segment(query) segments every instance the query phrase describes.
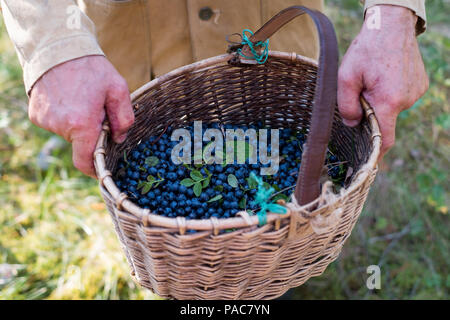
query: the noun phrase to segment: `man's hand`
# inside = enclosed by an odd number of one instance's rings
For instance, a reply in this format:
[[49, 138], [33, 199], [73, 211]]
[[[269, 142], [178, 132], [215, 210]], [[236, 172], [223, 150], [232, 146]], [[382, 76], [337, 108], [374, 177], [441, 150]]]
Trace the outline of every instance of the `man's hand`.
[[121, 143], [125, 140], [127, 131], [134, 121], [134, 115], [129, 96], [129, 92], [126, 82], [104, 56], [88, 56], [66, 62], [53, 68], [46, 73], [37, 81], [32, 90], [29, 105], [29, 118], [36, 125], [61, 136], [72, 144], [74, 166], [87, 175], [95, 177], [93, 161], [93, 154], [97, 139], [101, 131], [102, 123], [107, 114], [111, 127], [113, 140], [117, 143]]
[[380, 126], [382, 137], [382, 148], [379, 160], [395, 144], [395, 134], [396, 118], [400, 112], [411, 107], [428, 89], [428, 79], [415, 35], [415, 27], [417, 18], [411, 10], [400, 6], [380, 5], [380, 29], [368, 29], [365, 23], [359, 34], [352, 43], [343, 59], [338, 76], [338, 106], [345, 124], [352, 127], [359, 123], [363, 115], [359, 100], [361, 93], [373, 108]]

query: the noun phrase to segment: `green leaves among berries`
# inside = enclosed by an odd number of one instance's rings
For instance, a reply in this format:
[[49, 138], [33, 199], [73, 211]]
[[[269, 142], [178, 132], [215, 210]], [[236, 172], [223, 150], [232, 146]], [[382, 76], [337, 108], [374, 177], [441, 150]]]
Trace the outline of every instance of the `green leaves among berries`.
[[219, 194], [220, 195], [217, 195], [207, 201], [209, 203], [217, 201], [223, 198], [223, 196]]
[[[296, 181], [302, 154], [302, 146], [305, 141], [305, 136], [291, 129], [282, 129], [280, 133], [280, 155], [282, 155], [278, 171], [272, 175], [262, 175], [261, 187], [265, 190], [274, 189], [266, 202], [261, 197], [256, 179], [249, 176], [252, 171], [258, 173], [265, 166], [258, 157], [255, 162], [250, 160], [257, 145], [238, 139], [228, 145], [233, 147], [234, 153], [226, 149], [227, 145], [218, 148], [209, 143], [201, 152], [194, 152], [196, 157], [202, 156], [201, 161], [194, 157], [194, 164], [172, 161], [172, 151], [176, 141], [171, 141], [171, 134], [175, 128], [169, 129], [163, 133], [140, 142], [133, 150], [129, 150], [120, 157], [115, 175], [115, 181], [119, 189], [126, 194], [141, 207], [150, 209], [157, 214], [173, 218], [181, 215], [189, 219], [228, 218], [245, 209], [249, 214], [258, 214], [260, 223], [264, 224], [266, 212], [278, 209], [276, 201], [280, 199], [288, 200]], [[348, 173], [348, 166], [342, 162], [329, 150], [326, 164], [329, 177], [338, 179]], [[225, 129], [243, 129], [243, 126], [225, 125]], [[212, 128], [220, 129], [223, 125], [219, 123], [211, 123]], [[232, 161], [221, 163], [215, 163], [218, 158]], [[262, 123], [250, 126], [254, 129], [262, 126]], [[193, 127], [187, 126], [187, 130], [194, 131]], [[244, 157], [245, 163], [240, 163]]]
[[258, 187], [258, 183], [257, 182], [254, 178], [255, 177], [249, 176], [251, 177], [246, 178], [248, 185], [250, 189], [254, 189]]
[[159, 163], [159, 159], [158, 158], [154, 156], [150, 156], [145, 159], [145, 164], [146, 164], [151, 167], [155, 166]]
[[202, 174], [201, 175], [200, 171], [196, 170], [192, 170], [190, 173], [191, 178], [195, 181], [202, 181], [204, 178]]
[[190, 168], [190, 170], [189, 174], [190, 178], [185, 178], [179, 183], [183, 186], [188, 187], [192, 187], [193, 192], [196, 197], [199, 197], [204, 189], [208, 188], [208, 185], [209, 187], [211, 181], [212, 175], [206, 168], [203, 168], [204, 172], [206, 173], [206, 177], [198, 170]]
[[241, 198], [238, 204], [240, 209], [246, 210], [244, 209], [246, 209], [247, 201], [246, 197], [242, 197], [244, 198]]
[[194, 184], [193, 191], [196, 197], [199, 197], [201, 195], [202, 191], [202, 183], [199, 181], [198, 181]]
[[238, 181], [235, 175], [231, 174], [229, 174], [227, 178], [227, 181], [230, 186], [234, 188], [237, 188], [238, 186]]
[[145, 194], [149, 192], [152, 188], [153, 187], [157, 188], [160, 184], [160, 183], [164, 181], [164, 178], [161, 177], [159, 173], [157, 174], [158, 178], [157, 180], [154, 176], [150, 175], [147, 177], [147, 181], [143, 181], [139, 182], [138, 187], [138, 189], [141, 189], [141, 194]]
[[190, 187], [194, 185], [195, 183], [195, 181], [194, 180], [189, 178], [187, 178], [183, 179], [180, 183], [182, 185], [186, 187]]

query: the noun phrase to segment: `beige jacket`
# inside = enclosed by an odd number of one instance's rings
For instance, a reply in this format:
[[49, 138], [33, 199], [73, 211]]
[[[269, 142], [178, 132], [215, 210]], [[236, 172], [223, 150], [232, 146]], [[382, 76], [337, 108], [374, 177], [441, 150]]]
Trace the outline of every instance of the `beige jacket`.
[[[323, 11], [323, 0], [147, 0], [0, 0], [5, 23], [9, 34], [15, 46], [23, 71], [25, 86], [28, 94], [34, 83], [49, 69], [66, 61], [88, 55], [106, 55], [128, 82], [131, 92], [150, 80], [152, 76], [158, 76], [180, 66], [205, 58], [224, 53], [228, 47], [224, 36], [241, 31], [245, 28], [255, 31], [267, 20], [281, 10], [292, 5], [302, 5]], [[298, 53], [315, 58], [318, 52], [316, 35], [312, 22], [307, 16], [291, 22], [270, 39], [270, 49]], [[378, 4], [391, 4], [404, 6], [411, 9], [419, 16], [418, 29], [419, 33], [425, 31], [425, 0], [365, 0], [365, 8]]]

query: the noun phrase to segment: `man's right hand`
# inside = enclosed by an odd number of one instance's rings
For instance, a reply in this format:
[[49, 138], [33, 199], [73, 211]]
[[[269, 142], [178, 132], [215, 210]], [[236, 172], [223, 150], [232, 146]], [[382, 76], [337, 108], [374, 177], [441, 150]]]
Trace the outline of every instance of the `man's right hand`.
[[88, 56], [69, 61], [54, 67], [44, 74], [35, 84], [31, 92], [29, 104], [29, 118], [36, 125], [61, 136], [72, 144], [74, 166], [86, 175], [96, 178], [93, 161], [93, 153], [106, 114], [110, 123], [113, 140], [117, 143], [121, 143], [125, 140], [127, 131], [134, 121], [134, 115], [131, 104], [128, 87], [125, 80], [104, 56]]

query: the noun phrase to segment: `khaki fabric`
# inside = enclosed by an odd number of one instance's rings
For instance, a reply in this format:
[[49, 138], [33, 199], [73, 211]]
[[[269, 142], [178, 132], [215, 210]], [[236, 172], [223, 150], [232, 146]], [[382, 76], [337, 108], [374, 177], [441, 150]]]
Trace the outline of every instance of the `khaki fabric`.
[[[180, 66], [202, 59], [224, 53], [227, 47], [225, 36], [236, 32], [240, 33], [245, 27], [255, 31], [265, 22], [281, 10], [292, 5], [301, 5], [323, 11], [323, 0], [139, 0], [0, 0], [7, 30], [14, 44], [24, 71], [24, 80], [27, 93], [41, 76], [52, 67], [69, 60], [88, 55], [105, 55], [125, 78], [131, 91], [136, 89], [150, 80], [152, 76], [158, 76]], [[269, 49], [298, 53], [316, 59], [318, 52], [318, 43], [315, 28], [309, 17], [305, 16], [296, 19], [281, 29], [270, 40]], [[425, 13], [424, 0], [378, 0], [365, 0], [365, 8], [381, 3], [395, 4], [411, 8], [425, 22]], [[73, 17], [79, 16], [79, 28], [73, 28]], [[202, 19], [200, 12], [205, 12], [205, 7], [210, 16]]]

